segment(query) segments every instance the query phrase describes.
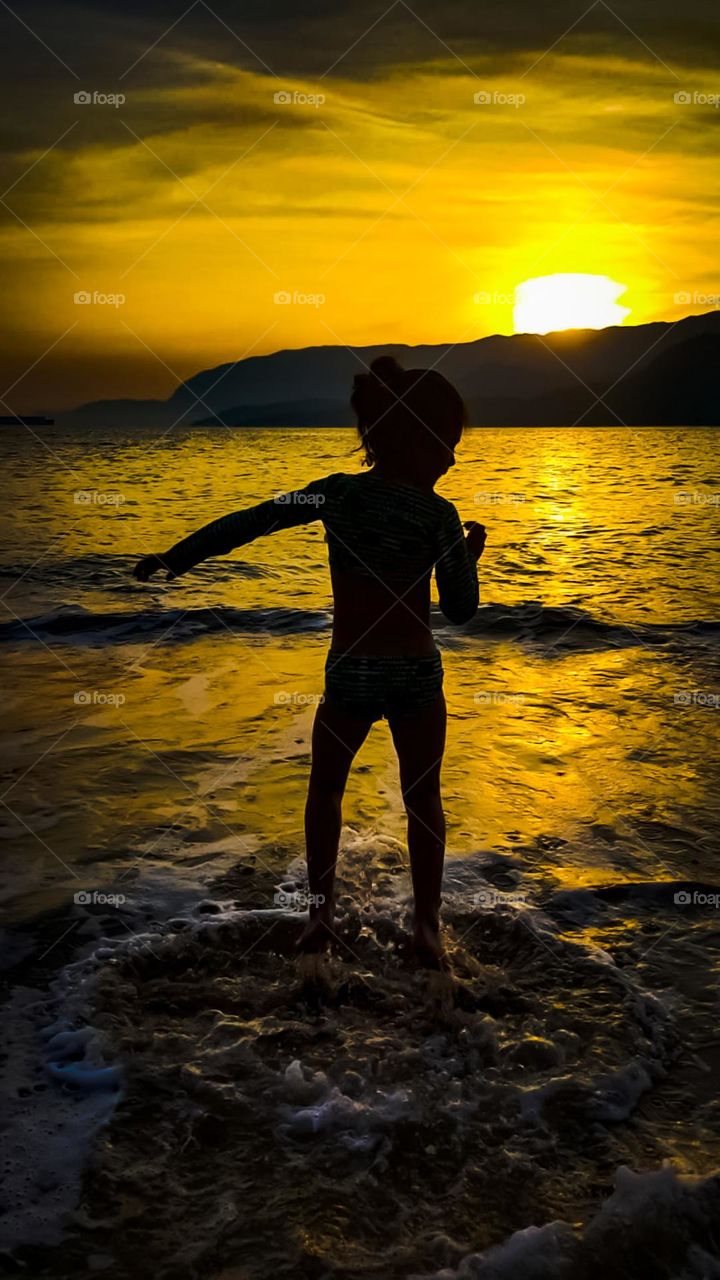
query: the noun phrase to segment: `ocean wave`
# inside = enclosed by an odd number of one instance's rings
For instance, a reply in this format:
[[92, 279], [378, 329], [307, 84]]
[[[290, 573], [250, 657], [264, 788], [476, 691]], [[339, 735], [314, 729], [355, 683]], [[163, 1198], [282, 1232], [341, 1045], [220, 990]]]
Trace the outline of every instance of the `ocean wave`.
[[[85, 644], [125, 643], [166, 632], [166, 643], [178, 643], [200, 635], [226, 632], [296, 634], [329, 631], [332, 616], [326, 610], [279, 607], [245, 609], [224, 605], [189, 608], [161, 608], [94, 610], [75, 605], [64, 605], [42, 614], [0, 624], [0, 643], [32, 642], [51, 637], [60, 641]], [[714, 642], [720, 635], [720, 621], [696, 619], [681, 623], [625, 623], [601, 618], [574, 606], [547, 606], [535, 600], [512, 605], [492, 603], [481, 606], [472, 622], [451, 628], [438, 609], [433, 609], [432, 621], [442, 645], [452, 647], [478, 639], [499, 639], [554, 652], [643, 646], [668, 647]]]
[[543, 902], [544, 910], [554, 919], [571, 922], [575, 925], [597, 920], [606, 910], [619, 907], [632, 911], [634, 916], [639, 911], [681, 911], [683, 917], [690, 925], [698, 914], [707, 916], [720, 906], [720, 885], [699, 880], [678, 878], [671, 880], [620, 881], [604, 885], [586, 885], [581, 888], [557, 890]]
[[717, 639], [720, 635], [720, 620], [695, 619], [680, 623], [624, 623], [617, 620], [598, 617], [576, 606], [546, 606], [540, 601], [529, 601], [513, 605], [494, 603], [481, 606], [474, 618], [468, 623], [457, 629], [460, 637], [494, 637], [552, 649], [597, 649], [645, 646], [652, 647]]
[[330, 616], [322, 611], [281, 607], [254, 609], [243, 609], [230, 606], [187, 608], [95, 611], [78, 606], [63, 606], [43, 614], [0, 624], [0, 643], [42, 642], [47, 636], [68, 643], [95, 645], [132, 642], [156, 635], [164, 636], [165, 643], [172, 644], [190, 640], [200, 635], [222, 633], [260, 634], [266, 632], [277, 634], [309, 633], [330, 629]]

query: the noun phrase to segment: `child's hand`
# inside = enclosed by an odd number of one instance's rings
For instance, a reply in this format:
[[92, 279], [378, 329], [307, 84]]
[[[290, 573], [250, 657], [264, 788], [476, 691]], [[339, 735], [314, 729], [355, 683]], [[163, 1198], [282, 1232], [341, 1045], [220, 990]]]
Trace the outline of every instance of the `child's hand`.
[[[154, 554], [145, 557], [138, 562], [133, 572], [137, 580], [141, 582], [146, 582], [156, 571], [168, 568], [162, 557]], [[166, 575], [168, 581], [172, 580], [175, 575], [169, 572]]]
[[486, 543], [486, 531], [485, 526], [477, 522], [464, 522], [464, 528], [468, 531], [466, 537], [466, 543], [470, 552], [478, 559], [481, 557]]

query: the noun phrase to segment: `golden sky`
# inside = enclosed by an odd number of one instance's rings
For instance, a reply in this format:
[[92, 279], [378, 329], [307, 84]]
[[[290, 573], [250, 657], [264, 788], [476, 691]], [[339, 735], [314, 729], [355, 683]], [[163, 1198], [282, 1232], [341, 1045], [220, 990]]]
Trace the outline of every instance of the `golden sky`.
[[[35, 110], [36, 128], [23, 125], [6, 159], [0, 243], [7, 309], [3, 383], [18, 382], [5, 399], [13, 410], [51, 409], [103, 396], [167, 396], [179, 378], [229, 359], [305, 345], [464, 341], [513, 329], [514, 289], [529, 277], [570, 272], [606, 275], [627, 287], [620, 299], [632, 324], [710, 310], [719, 291], [717, 272], [720, 171], [717, 164], [720, 76], [697, 49], [672, 63], [611, 22], [603, 38], [582, 35], [581, 25], [549, 49], [483, 51], [448, 48], [432, 33], [412, 57], [358, 66], [349, 53], [328, 75], [273, 74], [255, 57], [238, 66], [236, 41], [227, 61], [169, 33], [126, 74], [88, 80], [53, 66], [51, 92]], [[77, 92], [123, 93], [125, 103], [74, 102]], [[75, 303], [76, 292], [125, 300]], [[33, 62], [41, 85], [44, 52], [34, 43]], [[563, 28], [549, 22], [547, 47]]]

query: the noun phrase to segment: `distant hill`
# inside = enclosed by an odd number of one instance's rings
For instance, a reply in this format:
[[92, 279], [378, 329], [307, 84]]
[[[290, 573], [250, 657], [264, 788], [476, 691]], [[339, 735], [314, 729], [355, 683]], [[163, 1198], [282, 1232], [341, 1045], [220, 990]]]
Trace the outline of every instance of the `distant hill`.
[[349, 401], [310, 398], [306, 400], [273, 402], [269, 404], [234, 406], [197, 420], [194, 424], [199, 426], [218, 425], [237, 427], [285, 426], [290, 427], [339, 427], [352, 425], [354, 420]]
[[458, 386], [467, 403], [471, 425], [525, 426], [544, 425], [611, 425], [619, 420], [632, 425], [720, 425], [720, 311], [668, 323], [563, 331], [545, 335], [491, 336], [468, 343], [412, 347], [394, 344], [350, 349], [342, 346], [312, 347], [253, 357], [200, 372], [181, 384], [167, 401], [96, 401], [54, 416], [58, 422], [104, 426], [218, 424], [233, 426], [341, 426], [353, 423], [349, 400], [352, 378], [380, 354], [392, 354], [406, 367], [436, 367]]
[[545, 394], [530, 400], [519, 398], [488, 399], [469, 406], [471, 422], [479, 426], [602, 426], [623, 423], [634, 426], [651, 425], [720, 426], [720, 334], [697, 334], [671, 347], [638, 371], [633, 370], [613, 384], [605, 381], [584, 386], [577, 382], [574, 387]]

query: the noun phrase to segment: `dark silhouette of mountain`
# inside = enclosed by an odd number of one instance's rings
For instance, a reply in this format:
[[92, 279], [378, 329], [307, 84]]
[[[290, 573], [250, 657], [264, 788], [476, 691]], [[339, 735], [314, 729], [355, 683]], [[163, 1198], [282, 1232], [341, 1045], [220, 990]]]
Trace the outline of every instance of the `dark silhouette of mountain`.
[[268, 404], [235, 406], [197, 420], [194, 424], [199, 426], [220, 425], [232, 427], [252, 427], [283, 426], [291, 428], [312, 426], [321, 427], [334, 427], [351, 426], [354, 420], [348, 398], [344, 404], [341, 400], [317, 399], [284, 401]]
[[670, 348], [666, 354], [657, 355], [641, 372], [632, 371], [609, 386], [605, 381], [585, 386], [577, 382], [574, 388], [549, 393], [529, 400], [522, 398], [498, 398], [469, 405], [470, 420], [477, 426], [601, 426], [622, 424], [633, 425], [720, 425], [720, 335], [698, 334]]
[[59, 422], [90, 422], [98, 426], [215, 423], [233, 426], [341, 426], [350, 424], [349, 396], [353, 377], [381, 354], [392, 354], [406, 367], [436, 367], [458, 386], [466, 401], [472, 425], [524, 426], [539, 425], [611, 425], [619, 420], [629, 424], [686, 425], [718, 424], [717, 346], [720, 341], [720, 311], [675, 321], [593, 330], [567, 330], [545, 335], [490, 336], [470, 343], [412, 347], [394, 344], [350, 349], [342, 346], [311, 347], [259, 356], [201, 371], [180, 385], [167, 401], [102, 401], [56, 416]]
[[672, 424], [683, 423], [689, 425], [720, 425], [720, 335], [697, 334], [659, 356], [641, 374], [631, 374], [613, 389], [606, 401], [624, 419], [638, 425], [651, 425], [663, 419]]
[[88, 402], [73, 410], [59, 411], [54, 415], [56, 422], [62, 425], [75, 424], [101, 427], [146, 426], [170, 427], [175, 424], [175, 419], [189, 421], [186, 415], [173, 414], [168, 401], [123, 399], [112, 399]]

